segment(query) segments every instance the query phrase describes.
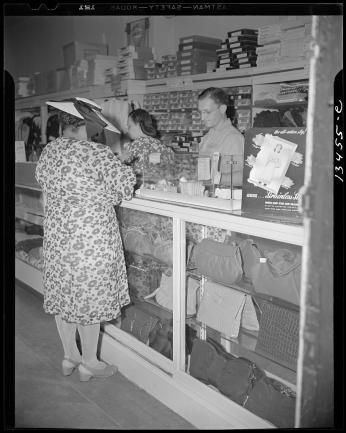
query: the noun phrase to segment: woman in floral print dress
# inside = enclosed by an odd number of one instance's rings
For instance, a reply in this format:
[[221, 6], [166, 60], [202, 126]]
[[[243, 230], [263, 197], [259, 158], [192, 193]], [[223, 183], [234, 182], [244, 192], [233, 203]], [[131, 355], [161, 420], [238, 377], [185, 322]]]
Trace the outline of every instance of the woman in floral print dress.
[[[132, 142], [124, 146], [124, 152], [121, 156], [122, 161], [131, 165], [137, 177], [137, 188], [144, 182], [143, 175], [147, 180], [156, 181], [169, 178], [172, 174], [174, 153], [172, 149], [163, 144], [156, 138], [157, 132], [151, 116], [146, 110], [140, 109], [136, 109], [129, 113], [128, 122], [128, 134]], [[154, 160], [150, 158], [156, 153]], [[155, 163], [151, 164], [152, 160]]]
[[[80, 380], [87, 380], [91, 377], [110, 376], [115, 372], [115, 368], [98, 360], [96, 354], [101, 322], [113, 320], [120, 314], [121, 308], [130, 302], [122, 243], [114, 207], [122, 201], [131, 199], [135, 182], [135, 176], [132, 169], [121, 163], [108, 146], [88, 140], [85, 120], [82, 116], [76, 117], [60, 110], [60, 117], [63, 135], [46, 145], [37, 164], [36, 178], [43, 190], [45, 206], [43, 254], [44, 258], [44, 309], [47, 313], [54, 314], [65, 353], [63, 364], [63, 374], [68, 375], [79, 365]], [[81, 337], [82, 358], [76, 344], [76, 329]]]

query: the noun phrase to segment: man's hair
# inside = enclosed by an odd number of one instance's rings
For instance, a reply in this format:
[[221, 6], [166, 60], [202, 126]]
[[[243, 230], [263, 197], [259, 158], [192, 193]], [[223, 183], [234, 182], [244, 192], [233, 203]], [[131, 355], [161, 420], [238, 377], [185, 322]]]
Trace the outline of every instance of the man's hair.
[[85, 125], [85, 120], [77, 117], [68, 113], [61, 111], [60, 110], [58, 114], [59, 116], [59, 122], [61, 126], [61, 130], [63, 131], [68, 127], [77, 128], [80, 126]]
[[229, 97], [225, 92], [224, 90], [220, 88], [210, 87], [200, 93], [198, 97], [198, 100], [208, 98], [212, 99], [215, 103], [219, 104], [223, 104], [227, 106], [229, 105]]
[[146, 110], [142, 109], [135, 109], [129, 113], [129, 116], [135, 124], [139, 125], [143, 133], [147, 135], [152, 137], [156, 137], [157, 133], [157, 130], [155, 126], [154, 120], [152, 117]]

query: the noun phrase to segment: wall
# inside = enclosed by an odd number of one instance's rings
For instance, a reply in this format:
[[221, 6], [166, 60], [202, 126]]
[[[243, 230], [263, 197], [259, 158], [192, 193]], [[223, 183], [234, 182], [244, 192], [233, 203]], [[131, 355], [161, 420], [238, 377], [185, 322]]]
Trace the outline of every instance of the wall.
[[[58, 68], [63, 66], [63, 55], [62, 46], [74, 40], [99, 43], [105, 40], [109, 45], [109, 55], [116, 55], [117, 49], [126, 45], [126, 39], [125, 26], [127, 22], [142, 18], [138, 16], [89, 16], [37, 17], [4, 17], [4, 44], [4, 65], [13, 77], [24, 76], [30, 76], [35, 72]], [[167, 17], [160, 16], [150, 17], [150, 26], [149, 43], [155, 48], [158, 59], [165, 54], [174, 54], [177, 50], [180, 37], [196, 34], [200, 34], [225, 39], [228, 31], [243, 27], [257, 28], [261, 26], [277, 23], [280, 17], [270, 16], [174, 16]]]
[[4, 20], [4, 67], [13, 77], [24, 76], [29, 76], [36, 72], [57, 68], [63, 66], [63, 57], [62, 46], [67, 43], [73, 40], [73, 17], [14, 17], [6, 17]]

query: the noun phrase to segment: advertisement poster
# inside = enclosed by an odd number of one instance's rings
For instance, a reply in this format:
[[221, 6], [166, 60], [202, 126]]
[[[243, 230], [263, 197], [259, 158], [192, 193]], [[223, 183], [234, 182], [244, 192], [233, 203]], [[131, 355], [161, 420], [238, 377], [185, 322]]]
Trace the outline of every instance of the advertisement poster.
[[127, 45], [131, 45], [137, 47], [149, 47], [149, 20], [150, 19], [146, 18], [141, 19], [130, 22], [126, 25], [127, 41]]
[[298, 210], [298, 203], [300, 190], [304, 183], [306, 127], [273, 127], [271, 128], [253, 128], [246, 131], [245, 136], [242, 206], [243, 212], [257, 218], [261, 216], [280, 221], [300, 222], [302, 217]]

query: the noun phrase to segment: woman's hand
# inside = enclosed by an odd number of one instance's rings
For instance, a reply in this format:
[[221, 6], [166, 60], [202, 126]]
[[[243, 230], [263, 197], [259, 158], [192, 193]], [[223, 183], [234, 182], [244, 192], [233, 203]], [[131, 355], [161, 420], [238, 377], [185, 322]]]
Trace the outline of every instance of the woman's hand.
[[132, 156], [130, 152], [129, 151], [125, 151], [123, 152], [118, 156], [121, 161], [123, 162], [127, 161], [125, 162], [130, 162], [132, 158]]

